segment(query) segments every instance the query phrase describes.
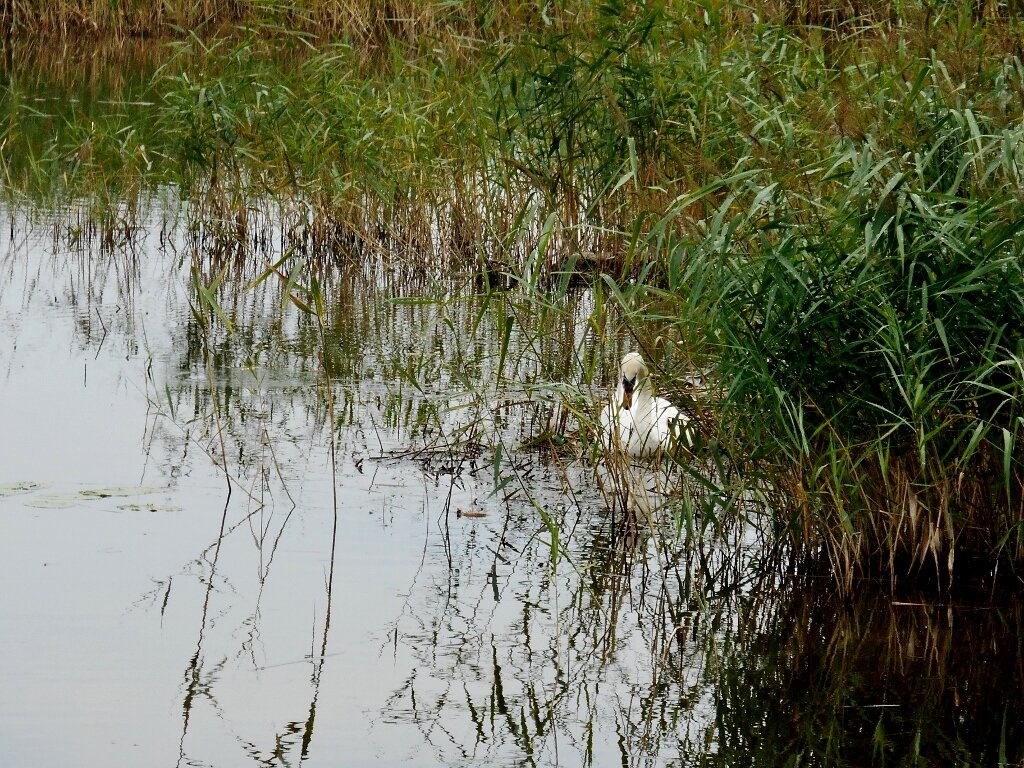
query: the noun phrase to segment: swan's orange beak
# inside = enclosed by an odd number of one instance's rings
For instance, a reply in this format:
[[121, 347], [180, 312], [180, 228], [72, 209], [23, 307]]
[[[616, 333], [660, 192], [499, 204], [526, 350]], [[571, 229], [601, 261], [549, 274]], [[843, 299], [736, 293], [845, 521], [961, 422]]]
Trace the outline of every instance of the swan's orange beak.
[[623, 394], [621, 408], [625, 410], [630, 410], [632, 403], [632, 399], [634, 387], [634, 380], [623, 378], [622, 382], [623, 386]]

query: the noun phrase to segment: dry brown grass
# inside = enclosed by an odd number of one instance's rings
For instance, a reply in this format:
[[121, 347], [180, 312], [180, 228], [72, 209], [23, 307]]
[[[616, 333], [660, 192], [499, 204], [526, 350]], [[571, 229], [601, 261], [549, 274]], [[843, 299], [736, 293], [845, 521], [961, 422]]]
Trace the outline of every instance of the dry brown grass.
[[106, 0], [57, 0], [49, 4], [30, 0], [4, 0], [0, 5], [0, 29], [5, 37], [23, 34], [90, 35], [112, 37], [178, 37], [184, 32], [196, 32], [204, 36], [227, 32], [237, 25], [256, 26], [269, 33], [285, 31], [322, 39], [341, 39], [357, 45], [378, 45], [394, 40], [446, 39], [455, 37], [469, 44], [473, 39], [499, 37], [541, 22], [536, 5], [523, 2], [497, 3], [473, 1], [458, 5], [429, 0], [311, 0], [279, 3], [256, 0], [148, 0], [141, 2], [110, 2]]

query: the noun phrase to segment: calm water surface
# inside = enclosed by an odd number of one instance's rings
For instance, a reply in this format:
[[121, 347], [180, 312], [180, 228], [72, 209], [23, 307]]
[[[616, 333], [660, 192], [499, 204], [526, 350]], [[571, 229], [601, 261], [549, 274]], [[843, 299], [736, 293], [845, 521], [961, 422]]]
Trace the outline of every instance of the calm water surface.
[[[0, 246], [0, 404], [0, 566], [4, 587], [0, 595], [0, 765], [13, 766], [198, 765], [734, 765], [916, 763], [1014, 764], [1022, 756], [1020, 606], [1015, 602], [897, 601], [868, 589], [850, 604], [836, 600], [829, 588], [790, 590], [781, 574], [756, 570], [769, 557], [753, 528], [649, 537], [615, 525], [587, 460], [524, 448], [551, 410], [544, 392], [579, 381], [580, 360], [591, 354], [585, 293], [543, 340], [514, 339], [502, 385], [495, 385], [500, 317], [509, 307], [364, 272], [333, 276], [326, 341], [335, 414], [328, 409], [314, 323], [282, 302], [269, 283], [248, 291], [228, 287], [220, 297], [237, 327], [205, 334], [190, 310], [188, 238], [169, 230], [157, 209], [130, 246], [108, 249], [54, 240], [52, 227], [10, 213]], [[552, 564], [546, 515], [561, 532], [561, 556]]]
[[[593, 727], [599, 702], [579, 701], [595, 652], [616, 652], [600, 662], [602, 695], [625, 701], [636, 694], [633, 678], [651, 677], [643, 639], [634, 625], [613, 643], [592, 635], [616, 624], [585, 615], [603, 609], [580, 595], [577, 556], [552, 569], [535, 501], [564, 526], [602, 529], [602, 503], [588, 468], [581, 462], [562, 467], [511, 455], [526, 411], [501, 405], [523, 397], [521, 384], [477, 398], [466, 396], [465, 377], [485, 381], [495, 356], [484, 340], [464, 342], [480, 307], [475, 301], [422, 302], [365, 275], [338, 279], [327, 348], [334, 371], [336, 465], [332, 473], [329, 416], [309, 321], [260, 291], [224, 296], [238, 328], [212, 338], [209, 366], [190, 306], [188, 255], [159, 245], [157, 217], [131, 247], [109, 250], [55, 243], [49, 229], [13, 215], [2, 244], [0, 395], [3, 411], [0, 561], [4, 576], [0, 763], [13, 766], [142, 764], [216, 765], [313, 763], [322, 765], [555, 762], [618, 751], [619, 734]], [[498, 471], [529, 487], [495, 489], [493, 446], [503, 439], [511, 446]], [[225, 450], [233, 484], [214, 462]], [[521, 369], [540, 368], [519, 354]]]

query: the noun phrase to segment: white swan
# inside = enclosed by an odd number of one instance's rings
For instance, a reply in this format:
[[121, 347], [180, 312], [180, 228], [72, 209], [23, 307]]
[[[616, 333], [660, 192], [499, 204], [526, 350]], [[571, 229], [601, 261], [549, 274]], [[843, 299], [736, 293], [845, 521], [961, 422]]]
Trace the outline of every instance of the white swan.
[[650, 373], [640, 353], [630, 352], [622, 358], [614, 400], [603, 408], [600, 418], [606, 447], [638, 457], [670, 450], [679, 442], [688, 447], [692, 441], [687, 426], [689, 419], [666, 399], [654, 396], [651, 386]]

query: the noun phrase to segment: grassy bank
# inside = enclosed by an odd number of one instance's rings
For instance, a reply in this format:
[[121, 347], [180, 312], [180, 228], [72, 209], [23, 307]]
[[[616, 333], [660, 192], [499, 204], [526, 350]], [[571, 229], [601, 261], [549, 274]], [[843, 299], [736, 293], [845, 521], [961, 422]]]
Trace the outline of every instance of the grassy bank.
[[[112, 97], [122, 107], [98, 112], [79, 104], [39, 107], [19, 68], [10, 66], [3, 120], [3, 171], [8, 195], [36, 201], [98, 200], [100, 209], [127, 218], [145, 197], [172, 186], [186, 203], [189, 226], [202, 253], [245, 259], [284, 254], [307, 267], [371, 261], [411, 272], [474, 275], [478, 287], [566, 290], [570, 273], [595, 282], [639, 338], [657, 347], [661, 368], [681, 382], [695, 365], [708, 373], [709, 388], [692, 405], [708, 444], [738, 470], [725, 497], [760, 497], [794, 550], [827, 561], [846, 589], [865, 573], [947, 579], [969, 563], [991, 578], [998, 561], [1004, 575], [1024, 563], [1021, 426], [1024, 290], [1020, 230], [1024, 224], [1024, 77], [1018, 9], [1008, 4], [843, 3], [790, 5], [705, 3], [503, 6], [500, 17], [481, 6], [416, 4], [383, 12], [325, 3], [268, 12], [263, 6], [131, 5], [150, 21], [125, 21], [116, 3], [48, 15], [16, 3], [5, 6], [9, 26], [20, 31], [9, 58], [20, 55], [24, 30], [69, 25], [57, 18], [92, 18], [92, 28], [156, 34], [153, 13], [180, 39], [141, 97]], [[200, 38], [183, 33], [193, 11], [231, 35]], [[610, 333], [602, 313], [590, 333]]]

